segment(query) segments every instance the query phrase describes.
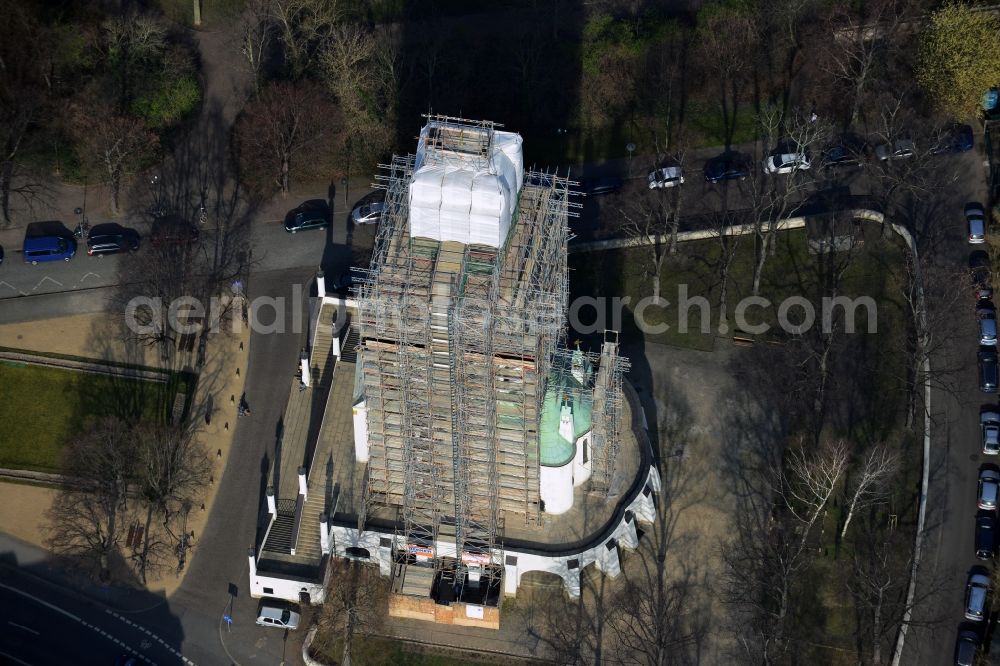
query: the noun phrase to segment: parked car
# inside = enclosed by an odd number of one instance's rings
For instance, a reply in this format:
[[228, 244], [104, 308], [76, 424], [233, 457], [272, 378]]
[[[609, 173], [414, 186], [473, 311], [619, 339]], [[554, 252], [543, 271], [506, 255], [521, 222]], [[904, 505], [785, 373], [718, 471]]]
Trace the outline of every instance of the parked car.
[[255, 624], [268, 627], [275, 627], [293, 630], [297, 628], [300, 620], [300, 614], [277, 606], [261, 605]]
[[750, 174], [750, 166], [753, 162], [748, 155], [734, 151], [727, 151], [707, 161], [704, 167], [705, 180], [710, 183], [717, 183], [724, 180], [746, 179]]
[[916, 148], [914, 142], [909, 139], [898, 139], [892, 145], [888, 144], [882, 144], [876, 147], [875, 154], [880, 161], [906, 159], [914, 156], [916, 152]]
[[981, 286], [976, 291], [976, 297], [978, 302], [992, 301], [993, 295], [993, 289], [988, 286]]
[[330, 288], [332, 292], [346, 292], [354, 288], [357, 282], [352, 271], [348, 270], [342, 273], [331, 283]]
[[988, 300], [983, 300], [977, 305], [976, 314], [979, 325], [979, 344], [985, 346], [997, 346], [997, 324], [995, 307], [992, 302]]
[[982, 510], [977, 513], [976, 519], [975, 540], [975, 553], [977, 558], [981, 560], [989, 560], [993, 558], [996, 552], [997, 526], [997, 520], [995, 511], [984, 511]]
[[996, 393], [998, 388], [998, 364], [997, 352], [995, 348], [981, 349], [978, 353], [978, 362], [980, 390], [986, 393]]
[[125, 228], [115, 223], [106, 223], [93, 226], [86, 239], [87, 247], [87, 254], [91, 256], [103, 256], [109, 254], [113, 254], [123, 251], [137, 251], [140, 246], [140, 236], [135, 230]]
[[39, 236], [26, 236], [23, 245], [23, 253], [24, 261], [33, 265], [43, 262], [63, 260], [70, 261], [77, 251], [77, 241], [70, 236], [47, 234]]
[[992, 468], [985, 468], [980, 471], [978, 486], [978, 494], [977, 507], [982, 510], [995, 511], [998, 505], [998, 495], [1000, 495], [1000, 472]]
[[302, 230], [328, 227], [333, 217], [330, 208], [326, 201], [317, 199], [304, 202], [300, 205], [286, 214], [284, 225], [285, 230], [292, 234]]
[[129, 655], [123, 655], [115, 661], [115, 666], [150, 666], [150, 662], [135, 656]]
[[973, 630], [960, 628], [956, 641], [955, 654], [955, 666], [974, 666], [977, 654], [980, 644], [980, 638], [978, 633]]
[[989, 283], [991, 276], [990, 261], [987, 252], [980, 250], [970, 252], [969, 261], [970, 276], [974, 286], [977, 290], [990, 287]]
[[968, 237], [969, 244], [981, 244], [985, 242], [986, 226], [986, 221], [985, 212], [981, 204], [977, 203], [968, 203], [965, 207], [965, 215], [967, 223]]
[[987, 575], [980, 573], [972, 573], [969, 577], [966, 590], [965, 613], [966, 619], [977, 622], [984, 620], [988, 611], [988, 599], [990, 592], [990, 581]]
[[965, 152], [971, 150], [974, 146], [973, 130], [971, 126], [967, 124], [957, 124], [947, 129], [939, 139], [935, 146], [931, 148], [930, 152], [935, 155], [944, 154], [951, 154]]
[[680, 166], [666, 166], [654, 170], [649, 173], [647, 178], [649, 189], [660, 189], [673, 187], [684, 183], [684, 179]]
[[200, 235], [199, 229], [192, 223], [176, 216], [169, 216], [165, 217], [159, 217], [154, 220], [149, 236], [149, 243], [154, 247], [162, 247], [174, 245], [186, 245], [196, 243]]
[[838, 140], [828, 146], [821, 152], [821, 160], [824, 168], [839, 167], [859, 167], [866, 161], [869, 153], [869, 147], [866, 141], [857, 135], [847, 133], [840, 136]]
[[0, 265], [2, 265], [4, 257], [4, 250], [2, 246], [0, 246]]
[[374, 201], [367, 203], [359, 204], [352, 212], [352, 220], [354, 224], [377, 224], [381, 219], [385, 209], [385, 203], [381, 201]]
[[997, 455], [1000, 451], [1000, 412], [988, 410], [981, 413], [981, 433], [983, 453], [987, 455]]
[[609, 175], [584, 180], [583, 185], [585, 193], [593, 196], [599, 196], [617, 192], [623, 185], [623, 181], [619, 176]]
[[791, 153], [779, 153], [773, 154], [765, 159], [763, 165], [765, 173], [772, 174], [787, 174], [797, 170], [807, 170], [811, 168], [811, 165], [807, 155], [801, 152], [795, 152]]

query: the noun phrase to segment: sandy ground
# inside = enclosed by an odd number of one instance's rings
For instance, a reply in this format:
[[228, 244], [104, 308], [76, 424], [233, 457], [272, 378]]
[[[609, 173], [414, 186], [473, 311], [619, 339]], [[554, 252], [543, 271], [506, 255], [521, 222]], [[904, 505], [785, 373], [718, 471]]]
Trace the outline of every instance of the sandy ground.
[[[197, 556], [198, 539], [214, 500], [219, 480], [231, 448], [238, 408], [231, 398], [241, 396], [249, 355], [249, 330], [238, 334], [211, 337], [205, 364], [191, 408], [192, 418], [198, 420], [198, 436], [215, 460], [213, 483], [206, 489], [203, 511], [200, 505], [193, 509], [188, 519], [187, 530], [194, 533], [193, 546], [187, 560]], [[114, 322], [106, 314], [87, 314], [0, 326], [0, 346], [94, 358], [122, 360], [154, 366], [158, 363], [156, 351], [148, 349], [126, 349], [124, 345], [109, 343], [113, 338], [106, 334]], [[0, 482], [0, 530], [25, 541], [43, 547], [42, 529], [47, 511], [55, 496], [56, 490], [27, 485]], [[184, 575], [169, 574], [148, 583], [149, 590], [170, 595], [179, 587]], [[211, 420], [204, 418], [210, 406]]]

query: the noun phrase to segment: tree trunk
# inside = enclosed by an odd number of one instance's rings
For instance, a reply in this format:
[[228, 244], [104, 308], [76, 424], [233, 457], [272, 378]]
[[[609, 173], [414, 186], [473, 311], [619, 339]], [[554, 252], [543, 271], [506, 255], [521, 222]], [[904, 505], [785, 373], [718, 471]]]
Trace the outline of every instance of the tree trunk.
[[768, 248], [770, 244], [770, 232], [766, 233], [761, 230], [758, 236], [760, 239], [759, 249], [754, 268], [753, 276], [752, 293], [755, 296], [759, 296], [762, 277], [763, 272], [767, 255]]
[[281, 167], [281, 183], [280, 183], [282, 195], [287, 195], [289, 192], [289, 181], [290, 159], [286, 153], [282, 158]]
[[10, 193], [12, 182], [13, 166], [13, 162], [9, 160], [5, 160], [0, 165], [0, 211], [2, 211], [4, 225], [10, 224], [11, 220], [10, 213]]
[[354, 630], [354, 614], [353, 609], [348, 609], [347, 614], [347, 620], [345, 624], [344, 644], [341, 661], [341, 666], [351, 666], [352, 662], [352, 646]]
[[146, 575], [149, 552], [150, 529], [153, 513], [153, 507], [151, 503], [147, 508], [147, 513], [143, 537], [143, 545], [140, 557], [140, 566], [139, 571], [140, 579], [144, 585], [147, 581]]

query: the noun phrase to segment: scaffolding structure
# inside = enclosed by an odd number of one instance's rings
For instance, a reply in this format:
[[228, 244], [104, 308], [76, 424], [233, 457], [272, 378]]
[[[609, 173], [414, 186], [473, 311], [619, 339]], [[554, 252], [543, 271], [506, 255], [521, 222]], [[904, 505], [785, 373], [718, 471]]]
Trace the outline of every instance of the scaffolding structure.
[[[529, 526], [539, 522], [539, 424], [546, 382], [561, 354], [568, 294], [567, 271], [568, 219], [579, 205], [571, 201], [569, 178], [535, 171], [525, 174], [506, 241], [500, 248], [409, 236], [408, 189], [415, 167], [415, 155], [395, 156], [376, 179], [386, 194], [386, 208], [375, 240], [372, 263], [359, 288], [358, 319], [361, 340], [359, 352], [369, 441], [368, 501], [400, 511], [398, 542], [407, 544], [398, 557], [405, 566], [415, 563], [473, 571], [490, 581], [501, 569], [498, 547], [505, 521], [518, 520]], [[430, 130], [422, 140], [422, 155], [439, 161], [473, 159], [487, 169], [495, 124], [429, 115]], [[614, 350], [591, 359], [600, 369], [590, 389], [617, 396], [618, 406], [602, 407], [595, 417], [615, 419], [620, 408], [621, 374], [628, 365]], [[602, 424], [602, 464], [614, 466], [617, 422]], [[451, 565], [443, 565], [437, 551], [438, 537], [453, 536], [456, 546]]]

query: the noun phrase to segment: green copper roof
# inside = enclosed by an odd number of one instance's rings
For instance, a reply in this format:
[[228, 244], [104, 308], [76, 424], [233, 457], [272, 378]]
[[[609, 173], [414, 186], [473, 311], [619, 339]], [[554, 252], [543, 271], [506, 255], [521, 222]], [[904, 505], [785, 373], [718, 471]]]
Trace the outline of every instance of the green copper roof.
[[[576, 453], [575, 441], [592, 428], [592, 393], [574, 377], [570, 367], [554, 368], [547, 381], [540, 424], [540, 463], [545, 466], [560, 467], [571, 461]], [[564, 408], [568, 408], [572, 421], [573, 440], [569, 441], [560, 434], [560, 424]], [[591, 367], [579, 356], [587, 379], [592, 371]]]

